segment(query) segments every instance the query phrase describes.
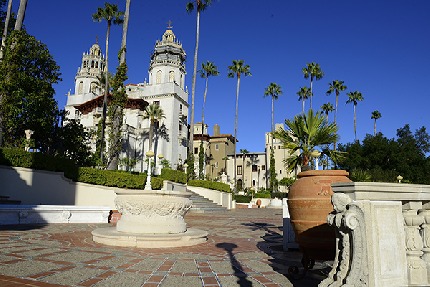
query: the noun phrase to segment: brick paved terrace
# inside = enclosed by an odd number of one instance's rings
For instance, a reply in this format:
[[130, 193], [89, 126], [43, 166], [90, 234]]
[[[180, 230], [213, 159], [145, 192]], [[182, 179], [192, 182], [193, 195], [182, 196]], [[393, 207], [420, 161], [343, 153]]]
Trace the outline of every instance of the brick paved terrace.
[[321, 271], [326, 267], [323, 262], [317, 262], [316, 266], [304, 279], [294, 280], [287, 277], [289, 266], [300, 266], [301, 255], [299, 251], [282, 251], [282, 209], [238, 209], [224, 213], [204, 214], [189, 214], [185, 217], [188, 226], [209, 231], [208, 242], [190, 247], [155, 249], [143, 249], [106, 246], [92, 242], [91, 231], [98, 227], [109, 226], [109, 224], [58, 224], [23, 226], [0, 226], [0, 287], [23, 286], [81, 286], [106, 287], [115, 286], [172, 287], [217, 286], [228, 287], [243, 286], [247, 287], [316, 286], [324, 277]]

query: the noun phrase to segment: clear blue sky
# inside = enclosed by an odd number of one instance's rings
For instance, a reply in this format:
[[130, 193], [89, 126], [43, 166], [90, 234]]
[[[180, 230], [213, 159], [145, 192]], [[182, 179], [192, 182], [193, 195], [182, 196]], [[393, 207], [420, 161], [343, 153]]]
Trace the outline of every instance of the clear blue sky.
[[[340, 96], [338, 116], [341, 143], [354, 141], [353, 124], [353, 106], [344, 104], [347, 99], [346, 92], [358, 90], [363, 94], [365, 100], [357, 105], [357, 132], [359, 140], [373, 132], [373, 121], [370, 117], [373, 110], [379, 110], [383, 117], [377, 121], [377, 129], [390, 138], [395, 137], [396, 130], [409, 122], [413, 131], [422, 126], [430, 127], [430, 119], [428, 112], [430, 105], [430, 16], [430, 0], [326, 0], [293, 1], [279, 0], [268, 1], [244, 0], [214, 0], [212, 6], [201, 15], [201, 29], [199, 57], [199, 68], [203, 61], [209, 60], [215, 63], [221, 73], [218, 77], [210, 78], [205, 118], [211, 129], [215, 123], [220, 124], [222, 133], [233, 133], [234, 124], [236, 80], [227, 78], [227, 68], [234, 59], [243, 59], [251, 68], [252, 76], [242, 78], [239, 103], [238, 149], [245, 148], [253, 152], [264, 150], [264, 133], [271, 128], [271, 100], [263, 97], [265, 88], [272, 82], [279, 84], [283, 92], [275, 106], [275, 121], [279, 123], [301, 112], [301, 105], [296, 94], [299, 88], [310, 83], [303, 78], [302, 69], [309, 62], [318, 62], [325, 74], [324, 78], [314, 83], [313, 108], [319, 107], [329, 101], [334, 104], [335, 96], [325, 96], [329, 81], [344, 80], [349, 89]], [[82, 52], [87, 52], [98, 36], [101, 47], [105, 50], [106, 23], [93, 22], [91, 16], [106, 1], [92, 0], [59, 1], [55, 0], [29, 0], [24, 24], [29, 33], [46, 44], [60, 67], [63, 81], [55, 85], [56, 95], [60, 108], [64, 108], [67, 90], [74, 89], [74, 76], [81, 63]], [[187, 85], [191, 94], [191, 85], [195, 39], [195, 13], [187, 15], [185, 8], [186, 0], [132, 1], [128, 38], [127, 57], [129, 71], [127, 83], [139, 83], [147, 79], [150, 56], [156, 40], [161, 38], [169, 20], [173, 22], [173, 30], [187, 52]], [[116, 60], [122, 29], [118, 26], [112, 28], [109, 57]], [[200, 120], [204, 81], [198, 77], [196, 95], [196, 121]], [[121, 10], [125, 10], [125, 1], [110, 1], [117, 4]], [[115, 71], [116, 62], [110, 61], [109, 65], [111, 72]], [[18, 9], [18, 1], [14, 1], [14, 11]]]

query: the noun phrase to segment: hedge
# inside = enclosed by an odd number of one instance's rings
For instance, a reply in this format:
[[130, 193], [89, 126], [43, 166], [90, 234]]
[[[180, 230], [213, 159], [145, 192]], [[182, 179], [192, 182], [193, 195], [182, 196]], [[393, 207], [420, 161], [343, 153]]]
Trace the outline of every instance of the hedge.
[[209, 181], [203, 180], [190, 180], [189, 182], [188, 180], [188, 185], [198, 187], [202, 187], [204, 188], [216, 190], [224, 192], [231, 192], [230, 187], [229, 185], [224, 183], [218, 182]]
[[234, 200], [236, 200], [236, 203], [249, 203], [251, 201], [252, 197], [247, 195], [241, 195], [235, 194], [233, 197]]
[[183, 172], [178, 170], [174, 170], [166, 168], [163, 168], [161, 172], [161, 173], [160, 177], [166, 180], [168, 180], [179, 183], [186, 184], [187, 180], [187, 178], [186, 173]]

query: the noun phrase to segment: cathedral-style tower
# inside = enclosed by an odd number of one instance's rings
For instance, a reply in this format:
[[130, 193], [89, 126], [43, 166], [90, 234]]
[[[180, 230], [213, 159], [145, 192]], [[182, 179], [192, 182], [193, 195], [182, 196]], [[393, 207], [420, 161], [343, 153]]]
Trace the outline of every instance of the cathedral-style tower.
[[101, 52], [100, 46], [96, 43], [92, 45], [89, 53], [83, 53], [82, 61], [81, 66], [78, 70], [75, 79], [75, 95], [79, 95], [91, 93], [100, 94], [99, 79], [97, 78], [101, 78], [105, 67], [105, 59]]
[[169, 82], [173, 82], [180, 86], [184, 90], [185, 73], [186, 75], [185, 66], [186, 54], [182, 47], [182, 44], [177, 41], [176, 37], [169, 26], [162, 37], [162, 40], [156, 42], [154, 51], [151, 57], [151, 61], [149, 69], [149, 85], [168, 83]]

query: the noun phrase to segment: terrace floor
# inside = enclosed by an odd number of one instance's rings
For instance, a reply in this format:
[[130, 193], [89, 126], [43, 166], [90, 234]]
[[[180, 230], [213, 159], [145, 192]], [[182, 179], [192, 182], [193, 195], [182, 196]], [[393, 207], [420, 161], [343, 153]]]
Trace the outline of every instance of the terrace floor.
[[92, 241], [91, 230], [111, 224], [55, 224], [22, 226], [0, 226], [0, 287], [21, 286], [87, 286], [168, 287], [220, 286], [227, 287], [243, 286], [247, 287], [316, 286], [324, 277], [327, 266], [324, 262], [317, 262], [314, 268], [303, 279], [297, 280], [287, 278], [289, 266], [300, 266], [301, 255], [300, 251], [282, 251], [282, 209], [236, 209], [225, 213], [187, 214], [185, 218], [188, 226], [208, 231], [208, 242], [189, 247], [154, 249], [144, 249], [106, 246]]

